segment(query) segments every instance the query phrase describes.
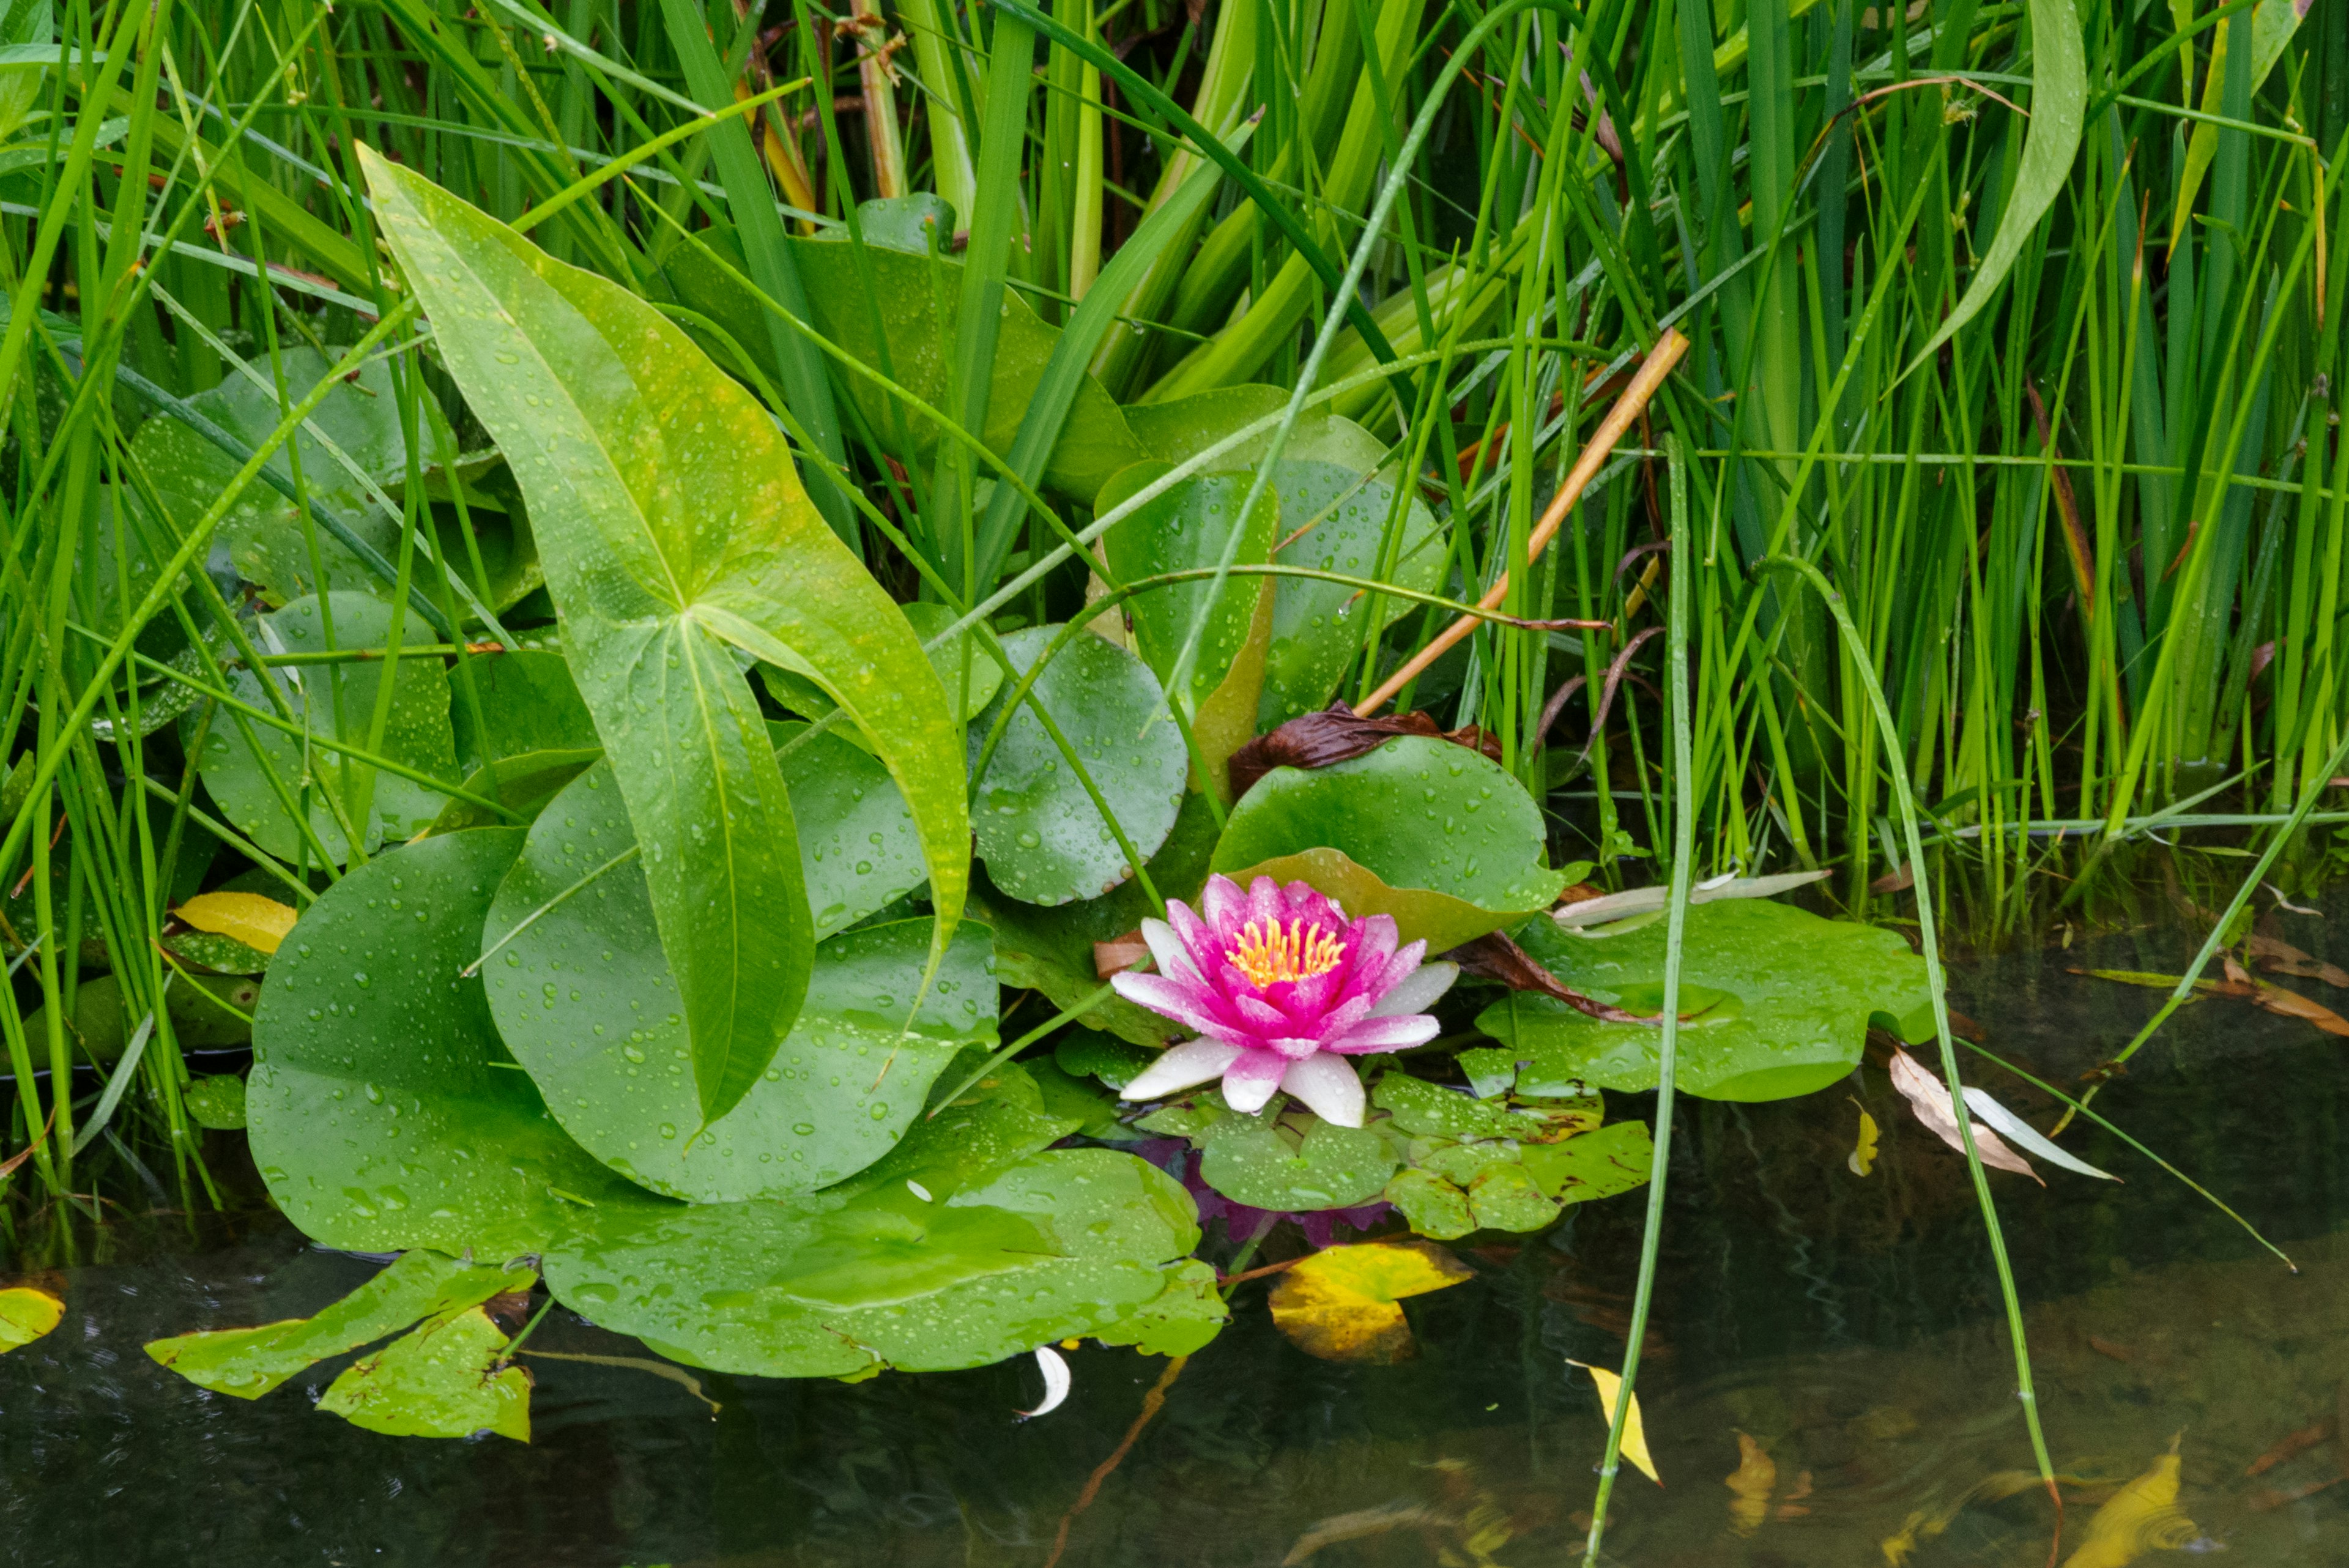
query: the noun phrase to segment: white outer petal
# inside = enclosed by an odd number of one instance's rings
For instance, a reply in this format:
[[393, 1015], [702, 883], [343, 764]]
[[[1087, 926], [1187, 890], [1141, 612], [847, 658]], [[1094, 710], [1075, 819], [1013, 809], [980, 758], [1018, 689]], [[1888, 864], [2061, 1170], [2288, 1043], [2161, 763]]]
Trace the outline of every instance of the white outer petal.
[[1280, 1088], [1307, 1106], [1325, 1121], [1343, 1127], [1361, 1127], [1363, 1122], [1366, 1097], [1356, 1069], [1341, 1057], [1323, 1053], [1291, 1064], [1281, 1080]]
[[1137, 1101], [1162, 1097], [1219, 1077], [1240, 1054], [1238, 1047], [1206, 1039], [1197, 1039], [1169, 1047], [1119, 1093], [1122, 1100]]
[[1146, 918], [1141, 921], [1141, 933], [1153, 956], [1159, 972], [1163, 975], [1196, 981], [1203, 979], [1186, 949], [1167, 922], [1154, 918]]
[[1387, 1017], [1423, 1012], [1444, 995], [1454, 982], [1460, 971], [1455, 963], [1439, 961], [1423, 964], [1387, 992], [1370, 1011], [1368, 1017]]
[[1059, 1407], [1068, 1396], [1073, 1379], [1065, 1361], [1057, 1349], [1047, 1346], [1038, 1348], [1033, 1353], [1045, 1385], [1043, 1400], [1034, 1408], [1017, 1412], [1019, 1418], [1023, 1421], [1048, 1414]]
[[1244, 1080], [1235, 1084], [1226, 1079], [1222, 1091], [1226, 1103], [1233, 1110], [1247, 1115], [1253, 1115], [1261, 1110], [1278, 1088], [1281, 1087], [1283, 1080], [1259, 1078]]

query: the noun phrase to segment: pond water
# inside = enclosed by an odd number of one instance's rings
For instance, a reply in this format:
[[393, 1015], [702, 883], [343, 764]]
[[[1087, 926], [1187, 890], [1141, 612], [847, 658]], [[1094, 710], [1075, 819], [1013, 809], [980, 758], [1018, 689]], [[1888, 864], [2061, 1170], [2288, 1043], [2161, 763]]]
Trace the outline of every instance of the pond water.
[[[1619, 1366], [1642, 1198], [1582, 1206], [1548, 1234], [1460, 1244], [1478, 1279], [1407, 1304], [1422, 1352], [1400, 1366], [1354, 1368], [1309, 1359], [1270, 1327], [1261, 1284], [1241, 1285], [1224, 1336], [1181, 1367], [1151, 1420], [1081, 1513], [1070, 1511], [1131, 1429], [1168, 1363], [1091, 1345], [1070, 1355], [1075, 1392], [1057, 1413], [1019, 1425], [1040, 1386], [1032, 1363], [849, 1386], [699, 1376], [697, 1387], [637, 1368], [556, 1356], [642, 1357], [642, 1348], [557, 1310], [533, 1336], [535, 1442], [403, 1440], [368, 1434], [308, 1407], [343, 1362], [327, 1362], [257, 1404], [206, 1394], [148, 1360], [149, 1337], [312, 1313], [365, 1279], [371, 1263], [316, 1251], [268, 1212], [203, 1221], [199, 1242], [171, 1220], [122, 1222], [80, 1242], [85, 1263], [58, 1271], [68, 1316], [51, 1337], [0, 1359], [0, 1540], [25, 1568], [143, 1564], [644, 1565], [1033, 1568], [1087, 1565], [1561, 1564], [1579, 1560], [1605, 1428], [1580, 1362]], [[2043, 1490], [1992, 1479], [2032, 1466], [1989, 1258], [1961, 1160], [1916, 1126], [1873, 1070], [1853, 1085], [1885, 1127], [1881, 1162], [1866, 1180], [1846, 1168], [1857, 1116], [1845, 1088], [1769, 1106], [1682, 1102], [1662, 1271], [1640, 1390], [1662, 1490], [1627, 1469], [1617, 1489], [1606, 1556], [1625, 1565], [2042, 1564], [2054, 1513]], [[2349, 1445], [2329, 1425], [2349, 1409], [2349, 1162], [2342, 1158], [2343, 1042], [2230, 1001], [2184, 1009], [2097, 1107], [2233, 1204], [2300, 1264], [2293, 1274], [2210, 1206], [2096, 1129], [2065, 1142], [2127, 1182], [1993, 1175], [2029, 1324], [2050, 1448], [2068, 1484], [2068, 1558], [2095, 1505], [2178, 1443], [2193, 1549], [2257, 1564], [2349, 1563]], [[1957, 964], [1955, 999], [2000, 1053], [2062, 1083], [2118, 1050], [2159, 996], [2065, 972], [2073, 965], [2176, 971], [2193, 944], [2178, 931], [2147, 930]], [[2044, 1127], [2044, 1099], [1978, 1061], [1967, 1073]], [[2325, 957], [2325, 921], [2282, 916], [2285, 939]], [[1775, 1476], [1733, 1491], [1745, 1433]], [[2349, 1010], [2349, 997], [2300, 979], [2285, 982]]]

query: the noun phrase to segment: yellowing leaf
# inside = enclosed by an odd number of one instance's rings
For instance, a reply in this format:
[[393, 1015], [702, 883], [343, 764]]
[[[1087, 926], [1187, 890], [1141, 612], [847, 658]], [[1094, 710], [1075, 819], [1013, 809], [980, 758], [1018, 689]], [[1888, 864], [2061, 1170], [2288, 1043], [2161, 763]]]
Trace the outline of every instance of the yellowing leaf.
[[2130, 1481], [2103, 1505], [2090, 1520], [2085, 1543], [2065, 1561], [2065, 1568], [2125, 1568], [2149, 1549], [2174, 1550], [2195, 1540], [2199, 1532], [2177, 1506], [2179, 1479], [2181, 1433], [2149, 1469]]
[[1327, 1248], [1299, 1262], [1282, 1275], [1271, 1293], [1270, 1308], [1275, 1323], [1290, 1340], [1309, 1354], [1329, 1360], [1385, 1364], [1409, 1358], [1417, 1352], [1400, 1299], [1446, 1288], [1472, 1277], [1472, 1272], [1444, 1247], [1417, 1238]]
[[0, 1355], [41, 1338], [55, 1328], [63, 1315], [63, 1303], [57, 1296], [35, 1287], [16, 1287], [0, 1291]]
[[[1628, 1402], [1619, 1453], [1659, 1485], [1663, 1484], [1645, 1441], [1643, 1419], [1636, 1394]], [[1581, 1367], [1591, 1376], [1598, 1391], [1602, 1417], [1612, 1423], [1621, 1382], [1619, 1376], [1611, 1370], [1569, 1359], [1568, 1364]]]
[[229, 937], [264, 953], [274, 953], [297, 919], [297, 911], [286, 905], [256, 894], [223, 891], [201, 894], [188, 900], [175, 911], [180, 920], [199, 930]]
[[1723, 1482], [1733, 1494], [1729, 1506], [1732, 1532], [1742, 1537], [1752, 1537], [1767, 1519], [1777, 1474], [1775, 1462], [1754, 1438], [1739, 1430], [1737, 1436], [1741, 1456], [1738, 1469]]
[[[1848, 1167], [1855, 1175], [1864, 1178], [1870, 1174], [1878, 1153], [1879, 1131], [1878, 1125], [1865, 1107], [1861, 1106], [1858, 1112], [1859, 1116], [1857, 1138], [1855, 1148], [1847, 1161]], [[1859, 1103], [1854, 1098], [1855, 1106]]]

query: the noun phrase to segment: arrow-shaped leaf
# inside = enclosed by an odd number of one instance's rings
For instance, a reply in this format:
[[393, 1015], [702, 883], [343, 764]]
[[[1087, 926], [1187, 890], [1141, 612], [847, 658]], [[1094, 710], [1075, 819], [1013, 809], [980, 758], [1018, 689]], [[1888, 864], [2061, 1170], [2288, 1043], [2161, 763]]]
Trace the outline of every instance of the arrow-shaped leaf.
[[701, 1113], [713, 1121], [737, 1103], [766, 1066], [805, 995], [813, 941], [791, 809], [758, 704], [733, 655], [735, 647], [812, 678], [866, 732], [912, 807], [931, 875], [940, 951], [962, 909], [969, 843], [959, 734], [942, 688], [905, 618], [813, 509], [774, 420], [659, 314], [613, 283], [552, 259], [518, 234], [424, 179], [361, 150], [386, 238], [433, 322], [443, 360], [511, 463], [529, 507], [574, 676], [614, 768], [640, 844], [661, 943], [680, 986]]

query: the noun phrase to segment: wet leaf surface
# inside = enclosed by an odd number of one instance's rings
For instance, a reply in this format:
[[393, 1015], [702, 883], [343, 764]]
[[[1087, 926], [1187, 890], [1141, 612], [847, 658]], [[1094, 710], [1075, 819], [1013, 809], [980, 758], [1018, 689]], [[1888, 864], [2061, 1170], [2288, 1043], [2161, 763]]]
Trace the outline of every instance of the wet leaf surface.
[[[1098, 806], [1028, 702], [1014, 714], [978, 784], [971, 815], [978, 851], [996, 888], [1025, 903], [1053, 906], [1102, 897], [1131, 878], [1133, 871], [1102, 811], [1105, 805], [1137, 852], [1147, 859], [1168, 839], [1181, 806], [1190, 763], [1180, 732], [1163, 714], [1164, 698], [1158, 681], [1136, 656], [1087, 633], [1072, 638], [1038, 679], [1030, 691], [1073, 750], [1102, 797]], [[1005, 654], [1023, 677], [1061, 628], [1048, 625], [1021, 630], [1001, 639]], [[1009, 686], [969, 726], [972, 764], [1009, 692]]]
[[[642, 870], [635, 858], [609, 867], [572, 898], [560, 897], [635, 842], [609, 770], [599, 765], [568, 787], [537, 821], [483, 922], [485, 946], [544, 910], [484, 965], [491, 1011], [504, 1043], [543, 1093], [555, 1117], [587, 1151], [633, 1180], [668, 1196], [711, 1202], [805, 1190], [841, 1180], [885, 1154], [917, 1116], [932, 1083], [963, 1048], [993, 1044], [997, 1005], [988, 929], [972, 920], [958, 928], [911, 1033], [906, 1033], [931, 946], [932, 921], [923, 918], [831, 936], [818, 945], [805, 1003], [758, 1081], [734, 1107], [704, 1127], [691, 1075], [681, 1001], [657, 932]], [[849, 898], [866, 899], [843, 842], [865, 809], [852, 797], [860, 779], [879, 810], [889, 812], [880, 764], [842, 742], [797, 754], [815, 759], [800, 843], [811, 890], [828, 898], [824, 924], [844, 921]], [[900, 855], [899, 872], [919, 877], [918, 856]], [[830, 863], [812, 858], [830, 845]]]
[[64, 1309], [62, 1299], [47, 1291], [28, 1285], [0, 1289], [0, 1355], [30, 1344], [52, 1332], [61, 1320]]
[[1411, 1239], [1330, 1247], [1309, 1255], [1279, 1275], [1269, 1295], [1273, 1321], [1299, 1349], [1324, 1360], [1389, 1365], [1416, 1355], [1416, 1345], [1399, 1301], [1453, 1286], [1474, 1277], [1474, 1272], [1443, 1248], [1424, 1240]]
[[378, 1352], [363, 1357], [339, 1374], [318, 1401], [318, 1410], [338, 1416], [365, 1429], [392, 1436], [458, 1438], [486, 1431], [521, 1442], [530, 1442], [531, 1376], [521, 1367], [497, 1366], [509, 1338], [478, 1305], [437, 1315]]
[[145, 1348], [153, 1359], [204, 1388], [249, 1399], [260, 1397], [316, 1362], [375, 1342], [429, 1317], [476, 1307], [500, 1293], [529, 1289], [537, 1278], [534, 1270], [475, 1264], [428, 1250], [409, 1251], [357, 1290], [312, 1316], [254, 1327], [213, 1330], [150, 1342]]
[[1234, 807], [1216, 852], [1213, 868], [1244, 882], [1255, 874], [1309, 880], [1357, 918], [1381, 912], [1394, 914], [1403, 940], [1427, 940], [1432, 952], [1458, 945], [1547, 906], [1566, 883], [1562, 875], [1542, 867], [1546, 840], [1539, 809], [1516, 781], [1482, 754], [1441, 740], [1406, 734], [1364, 755], [1310, 772], [1284, 768], [1272, 770]]
[[[1249, 1207], [1280, 1213], [1350, 1208], [1376, 1199], [1398, 1163], [1385, 1140], [1373, 1130], [1340, 1127], [1311, 1116], [1289, 1118], [1227, 1113], [1204, 1134], [1200, 1175], [1219, 1194]], [[1306, 1123], [1300, 1137], [1285, 1123], [1297, 1118]]]
[[[451, 679], [455, 692], [451, 707], [458, 753], [469, 774], [491, 763], [535, 753], [595, 751], [602, 743], [590, 713], [561, 653], [548, 649], [513, 649], [499, 654], [470, 658], [464, 671]], [[460, 684], [469, 678], [473, 691], [469, 697]]]
[[[1826, 1087], [1857, 1066], [1872, 1020], [1912, 1042], [1929, 1037], [1932, 1029], [1923, 962], [1896, 933], [1849, 922], [1826, 920], [1787, 906], [1752, 899], [1696, 905], [1688, 914], [1677, 1077], [1680, 1089], [1707, 1098], [1752, 1101], [1791, 1097]], [[1516, 992], [1490, 1006], [1476, 1021], [1545, 1078], [1580, 1080], [1609, 1090], [1642, 1091], [1656, 1087], [1659, 1028], [1593, 1020], [1550, 998]], [[1516, 933], [1521, 946], [1569, 987], [1599, 1001], [1647, 1014], [1661, 1008], [1666, 927], [1658, 921], [1621, 934], [1592, 938], [1566, 933], [1539, 919]]]
[[243, 1079], [234, 1075], [212, 1075], [194, 1078], [181, 1092], [182, 1103], [191, 1117], [201, 1127], [219, 1130], [241, 1130], [248, 1125], [247, 1089]]
[[426, 839], [354, 871], [314, 904], [276, 956], [256, 1014], [247, 1110], [252, 1154], [277, 1204], [308, 1234], [327, 1245], [370, 1251], [426, 1246], [506, 1258], [540, 1248], [600, 1204], [657, 1202], [585, 1153], [547, 1113], [538, 1091], [498, 1041], [481, 980], [460, 977], [480, 952], [483, 922], [497, 887], [523, 844], [520, 829], [484, 829]]

